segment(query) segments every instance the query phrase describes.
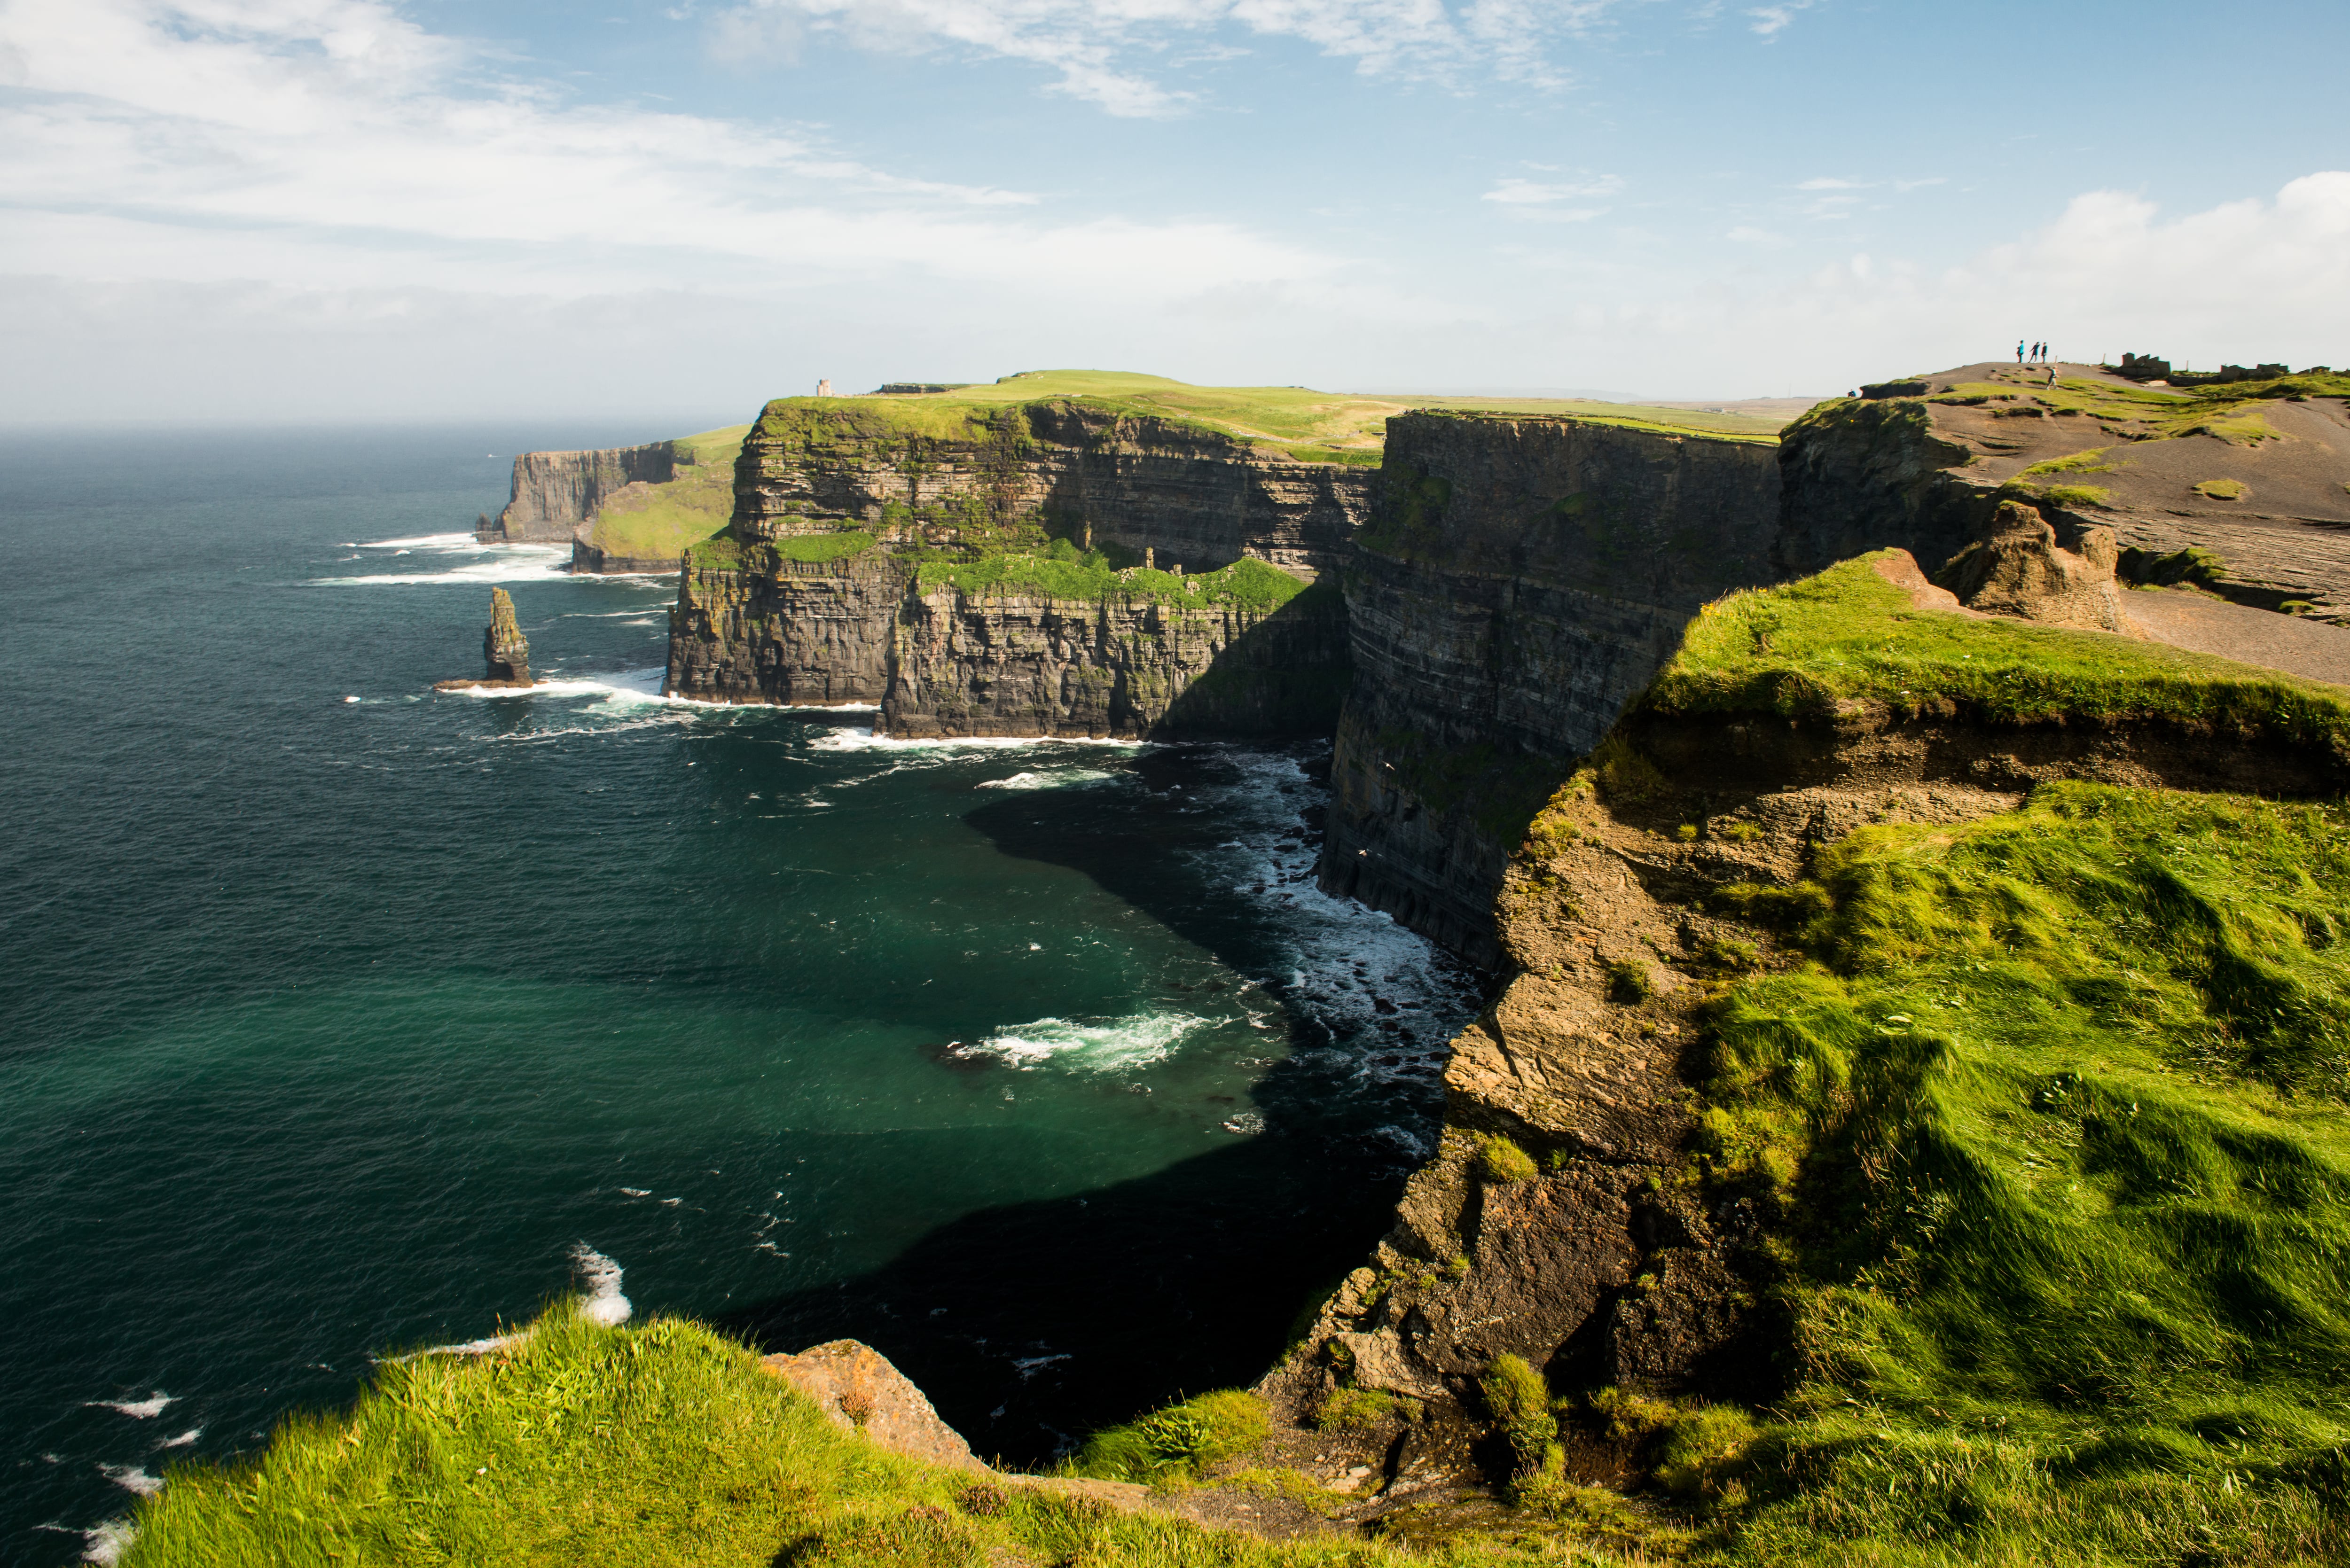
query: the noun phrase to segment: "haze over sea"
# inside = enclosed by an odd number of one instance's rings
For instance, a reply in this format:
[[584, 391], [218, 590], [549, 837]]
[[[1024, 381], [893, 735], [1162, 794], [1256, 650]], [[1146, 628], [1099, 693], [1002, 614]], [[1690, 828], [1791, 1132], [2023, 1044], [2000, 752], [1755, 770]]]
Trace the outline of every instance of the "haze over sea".
[[[1310, 880], [1322, 752], [1063, 743], [912, 745], [872, 739], [869, 714], [709, 708], [658, 697], [671, 578], [568, 578], [556, 550], [474, 546], [471, 519], [501, 504], [514, 451], [641, 438], [643, 431], [499, 429], [14, 437], [0, 442], [0, 580], [13, 688], [0, 753], [11, 830], [0, 843], [0, 1558], [63, 1563], [172, 1461], [252, 1449], [286, 1411], [347, 1402], [378, 1355], [493, 1334], [609, 1259], [635, 1311], [697, 1314], [783, 1348], [852, 1334], [896, 1356], [982, 1450], [1034, 1461], [1088, 1426], [1262, 1371], [1310, 1295], [1358, 1262], [1433, 1127], [1440, 1048], [1474, 1005], [1471, 979], [1381, 917], [1321, 898]], [[491, 585], [510, 588], [546, 687], [525, 696], [434, 695], [433, 680], [477, 674]]]

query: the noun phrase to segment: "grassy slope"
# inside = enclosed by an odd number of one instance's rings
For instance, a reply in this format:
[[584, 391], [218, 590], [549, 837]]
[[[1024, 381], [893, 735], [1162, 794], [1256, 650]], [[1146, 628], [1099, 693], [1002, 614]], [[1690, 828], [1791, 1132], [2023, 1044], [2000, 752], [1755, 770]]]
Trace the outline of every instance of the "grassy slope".
[[[2350, 820], [2342, 807], [2062, 783], [2041, 787], [2018, 812], [1958, 826], [1869, 826], [1825, 850], [1795, 888], [1731, 888], [1715, 908], [1779, 926], [1783, 967], [1722, 984], [1707, 1002], [1700, 1142], [1689, 1178], [1716, 1199], [1753, 1200], [1772, 1235], [1794, 1389], [1680, 1481], [1711, 1499], [1711, 1553], [1731, 1562], [1824, 1563], [2297, 1563], [2350, 1559]], [[1730, 598], [1702, 618], [1645, 701], [1651, 711], [1816, 711], [1852, 698], [1918, 705], [1943, 697], [1986, 719], [2153, 713], [2338, 745], [2350, 712], [2332, 690], [2115, 638], [1918, 612], [1859, 562], [1800, 584]], [[1653, 1430], [1696, 1418], [1649, 1413]]]
[[691, 464], [668, 483], [651, 486], [650, 494], [608, 504], [598, 512], [589, 540], [613, 557], [674, 563], [688, 548], [723, 531], [731, 519], [733, 503], [733, 467], [750, 426], [743, 424], [677, 439]]
[[1811, 961], [1734, 985], [1713, 1003], [1703, 1163], [1719, 1187], [1756, 1195], [1778, 1217], [1800, 1380], [1750, 1457], [1749, 1509], [1734, 1520], [1741, 1557], [1825, 1562], [2092, 1562], [2182, 1561], [2340, 1561], [2350, 1534], [2350, 1125], [2343, 1115], [2350, 1054], [2350, 822], [2337, 807], [2054, 784], [2016, 813], [1962, 826], [1866, 828], [1822, 855], [1794, 947]]
[[[1084, 1563], [1095, 1568], [1383, 1568], [1419, 1560], [1375, 1548], [1311, 1544], [1278, 1546], [1210, 1532], [1166, 1516], [1127, 1514], [1009, 1485], [974, 1497], [971, 1475], [897, 1458], [834, 1426], [742, 1347], [682, 1319], [613, 1330], [592, 1325], [563, 1307], [511, 1350], [484, 1358], [427, 1358], [389, 1365], [349, 1414], [289, 1419], [262, 1455], [232, 1467], [176, 1466], [162, 1494], [141, 1504], [124, 1568], [345, 1568], [357, 1564], [670, 1565], [695, 1568], [767, 1568], [768, 1564]], [[1525, 1561], [1497, 1551], [1467, 1548], [1447, 1559], [1463, 1565]]]

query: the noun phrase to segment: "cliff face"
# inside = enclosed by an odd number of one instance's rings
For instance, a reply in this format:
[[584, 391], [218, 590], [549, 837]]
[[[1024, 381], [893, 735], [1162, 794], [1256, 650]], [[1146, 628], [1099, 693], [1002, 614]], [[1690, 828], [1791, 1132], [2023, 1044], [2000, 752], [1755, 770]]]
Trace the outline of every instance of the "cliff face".
[[1491, 909], [1504, 862], [1530, 817], [1575, 758], [1589, 750], [1674, 648], [1699, 605], [1731, 589], [1771, 580], [1770, 548], [1778, 523], [1778, 455], [1771, 445], [1540, 419], [1414, 414], [1390, 421], [1381, 500], [1357, 541], [1345, 576], [1357, 680], [1338, 728], [1330, 826], [1320, 878], [1326, 891], [1357, 897], [1484, 965], [1500, 956]]
[[509, 502], [498, 515], [476, 532], [483, 543], [569, 543], [608, 497], [632, 483], [660, 484], [671, 480], [681, 459], [673, 442], [662, 441], [631, 448], [520, 453], [515, 457]]
[[1174, 602], [1140, 592], [1080, 597], [1015, 588], [972, 593], [949, 584], [922, 588], [913, 565], [876, 547], [830, 563], [797, 563], [754, 546], [732, 567], [687, 566], [672, 622], [668, 691], [705, 700], [794, 705], [879, 704], [882, 732], [899, 736], [1016, 736], [1295, 738], [1328, 732], [1346, 686], [1348, 655], [1344, 602], [1332, 587], [1315, 587], [1277, 606]]
[[895, 735], [1065, 735], [1286, 739], [1327, 732], [1345, 691], [1348, 665], [1345, 604], [1334, 588], [1318, 586], [1271, 611], [1229, 605], [1190, 607], [1119, 597], [1089, 603], [1023, 595], [970, 597], [952, 587], [908, 597], [897, 622], [883, 725]]
[[950, 528], [1041, 513], [1097, 546], [1154, 551], [1158, 566], [1209, 572], [1247, 556], [1309, 573], [1334, 566], [1367, 506], [1377, 471], [1363, 467], [1301, 462], [1265, 454], [1227, 435], [1153, 418], [1117, 415], [1066, 400], [1007, 406], [978, 420], [921, 408], [899, 410], [851, 402], [824, 405], [787, 400], [769, 406], [745, 441], [736, 472], [734, 533], [745, 540], [772, 539], [859, 524], [900, 533]]

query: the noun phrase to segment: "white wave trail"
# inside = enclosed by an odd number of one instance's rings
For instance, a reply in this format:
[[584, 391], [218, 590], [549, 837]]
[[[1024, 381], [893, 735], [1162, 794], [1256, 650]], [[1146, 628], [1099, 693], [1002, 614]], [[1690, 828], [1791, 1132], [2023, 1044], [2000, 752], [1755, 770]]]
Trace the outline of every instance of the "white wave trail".
[[633, 1306], [620, 1290], [624, 1269], [612, 1259], [582, 1242], [575, 1244], [572, 1252], [575, 1271], [586, 1289], [580, 1313], [588, 1321], [603, 1326], [614, 1326], [629, 1319]]
[[114, 1465], [99, 1465], [99, 1469], [111, 1481], [142, 1497], [153, 1497], [162, 1490], [162, 1481], [138, 1466]]
[[1077, 768], [1048, 773], [1024, 771], [1004, 778], [983, 781], [974, 785], [976, 789], [1026, 790], [1064, 787], [1107, 781], [1121, 775], [1104, 770]]
[[125, 1520], [103, 1523], [84, 1532], [83, 1562], [99, 1565], [103, 1568], [114, 1568], [136, 1538], [136, 1527]]
[[973, 750], [1062, 745], [1109, 746], [1138, 750], [1152, 744], [1147, 742], [1066, 736], [910, 738], [876, 735], [870, 728], [837, 728], [809, 742], [811, 750], [829, 752]]
[[411, 550], [421, 548], [444, 551], [481, 549], [494, 547], [479, 542], [473, 534], [469, 531], [368, 542], [352, 542], [348, 547], [359, 548]]
[[106, 1408], [133, 1418], [147, 1419], [156, 1417], [177, 1398], [157, 1389], [146, 1399], [132, 1401], [85, 1401], [86, 1407]]
[[1048, 1063], [1067, 1070], [1097, 1073], [1125, 1070], [1159, 1061], [1170, 1055], [1184, 1036], [1210, 1021], [1184, 1013], [1153, 1012], [1105, 1022], [1081, 1023], [1051, 1016], [998, 1030], [973, 1044], [953, 1046], [953, 1053], [965, 1058], [991, 1056], [1016, 1069], [1030, 1070]]

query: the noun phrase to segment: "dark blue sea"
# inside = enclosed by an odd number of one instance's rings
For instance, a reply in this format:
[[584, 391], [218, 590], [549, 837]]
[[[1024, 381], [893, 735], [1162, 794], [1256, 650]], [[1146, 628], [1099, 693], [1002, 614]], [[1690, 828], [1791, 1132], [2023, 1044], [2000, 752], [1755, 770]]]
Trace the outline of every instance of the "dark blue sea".
[[[0, 1560], [62, 1563], [173, 1467], [252, 1450], [286, 1411], [347, 1404], [382, 1354], [492, 1334], [611, 1265], [635, 1314], [696, 1314], [771, 1349], [854, 1334], [897, 1358], [981, 1450], [1027, 1462], [1176, 1394], [1253, 1379], [1313, 1297], [1361, 1259], [1433, 1132], [1442, 1045], [1474, 1007], [1474, 980], [1388, 921], [1313, 890], [1324, 750], [889, 742], [862, 712], [718, 709], [658, 696], [672, 578], [570, 578], [556, 550], [474, 546], [472, 520], [501, 504], [514, 452], [647, 439], [659, 430], [468, 429], [0, 436], [0, 589], [9, 701], [0, 708]], [[526, 695], [436, 695], [434, 680], [476, 675], [492, 586], [509, 588], [546, 686]]]

